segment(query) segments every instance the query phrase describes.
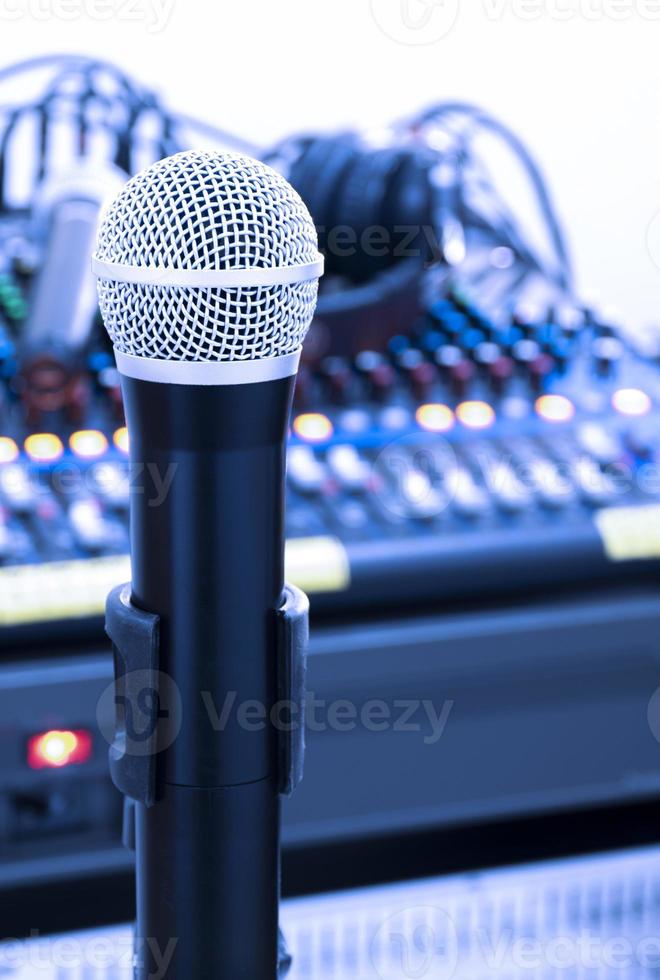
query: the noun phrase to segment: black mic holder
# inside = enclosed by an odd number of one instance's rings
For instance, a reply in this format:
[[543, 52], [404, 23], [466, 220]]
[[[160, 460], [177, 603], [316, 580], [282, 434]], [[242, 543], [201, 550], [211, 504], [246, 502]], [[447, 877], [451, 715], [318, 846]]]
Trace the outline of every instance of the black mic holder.
[[[105, 628], [112, 644], [114, 661], [116, 715], [114, 736], [109, 752], [110, 772], [114, 785], [125, 797], [123, 839], [126, 847], [135, 850], [135, 802], [151, 808], [158, 799], [157, 762], [159, 724], [168, 721], [169, 710], [162, 707], [159, 691], [159, 615], [145, 611], [132, 604], [130, 583], [114, 588], [107, 598]], [[277, 611], [278, 692], [280, 704], [289, 707], [291, 723], [280, 726], [278, 734], [279, 795], [290, 796], [302, 779], [305, 748], [306, 669], [309, 630], [309, 604], [306, 594], [296, 587], [286, 584], [283, 593], [283, 603]], [[287, 974], [292, 961], [280, 932], [279, 955], [279, 973], [282, 978]], [[140, 730], [136, 730], [135, 721], [139, 717], [142, 722]], [[139, 751], [131, 750], [130, 745], [139, 745]]]

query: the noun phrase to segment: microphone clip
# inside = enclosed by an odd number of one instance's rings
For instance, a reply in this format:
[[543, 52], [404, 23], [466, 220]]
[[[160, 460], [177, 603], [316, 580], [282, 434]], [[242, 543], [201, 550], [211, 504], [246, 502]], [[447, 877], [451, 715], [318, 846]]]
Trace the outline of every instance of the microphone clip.
[[[115, 730], [109, 753], [110, 774], [115, 786], [125, 797], [149, 807], [157, 802], [156, 766], [159, 734], [167, 740], [167, 729], [176, 723], [174, 699], [168, 679], [159, 672], [159, 615], [146, 612], [132, 604], [130, 583], [113, 588], [107, 599], [105, 629], [113, 645], [115, 680]], [[278, 794], [289, 797], [302, 779], [305, 747], [306, 668], [309, 633], [309, 602], [307, 596], [294, 585], [285, 585], [281, 605], [277, 611], [278, 700], [289, 716], [289, 723], [282, 724], [278, 733]]]

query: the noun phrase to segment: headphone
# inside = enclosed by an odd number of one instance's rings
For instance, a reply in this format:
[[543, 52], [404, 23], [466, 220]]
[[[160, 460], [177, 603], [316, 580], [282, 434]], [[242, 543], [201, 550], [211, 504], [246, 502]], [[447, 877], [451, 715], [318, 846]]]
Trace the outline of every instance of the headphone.
[[326, 274], [340, 276], [352, 283], [369, 283], [379, 274], [407, 260], [416, 260], [421, 273], [433, 256], [433, 229], [437, 194], [431, 177], [438, 157], [423, 146], [401, 145], [375, 148], [367, 145], [356, 133], [344, 133], [339, 135], [315, 137], [305, 140], [297, 157], [290, 166], [287, 176], [307, 205], [318, 228], [320, 245], [326, 256]]

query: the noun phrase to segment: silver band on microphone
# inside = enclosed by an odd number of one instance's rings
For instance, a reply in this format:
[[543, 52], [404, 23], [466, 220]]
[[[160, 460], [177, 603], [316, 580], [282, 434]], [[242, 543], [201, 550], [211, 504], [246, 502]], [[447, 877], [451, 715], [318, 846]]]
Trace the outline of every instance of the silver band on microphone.
[[285, 285], [318, 279], [323, 273], [324, 257], [318, 252], [315, 261], [293, 265], [263, 268], [259, 267], [244, 268], [191, 270], [160, 266], [136, 266], [102, 260], [94, 256], [92, 260], [92, 270], [99, 279], [152, 286], [206, 288], [228, 288]]
[[296, 374], [301, 354], [301, 347], [294, 352], [282, 355], [252, 360], [214, 361], [175, 361], [136, 356], [115, 349], [116, 364], [120, 374], [134, 379], [159, 383], [199, 386], [216, 386], [250, 384], [278, 380], [290, 377]]

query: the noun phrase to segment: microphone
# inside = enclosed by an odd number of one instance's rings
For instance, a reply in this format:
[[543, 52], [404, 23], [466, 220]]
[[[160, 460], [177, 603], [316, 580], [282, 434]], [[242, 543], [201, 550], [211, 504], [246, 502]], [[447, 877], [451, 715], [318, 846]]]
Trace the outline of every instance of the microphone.
[[[93, 263], [102, 315], [115, 350], [125, 407], [133, 474], [142, 474], [130, 500], [132, 584], [109, 597], [107, 623], [115, 647], [118, 705], [117, 733], [110, 754], [114, 782], [134, 800], [137, 883], [136, 976], [140, 980], [159, 975], [172, 979], [265, 980], [278, 976], [279, 794], [291, 782], [280, 733], [271, 716], [289, 671], [298, 669], [293, 662], [282, 668], [280, 615], [287, 592], [284, 583], [284, 486], [286, 437], [301, 345], [312, 319], [323, 265], [312, 220], [301, 199], [282, 176], [256, 160], [231, 154], [186, 151], [159, 162], [130, 180], [102, 218]], [[133, 712], [140, 704], [149, 716], [148, 747], [130, 752]], [[146, 670], [159, 694], [154, 701], [136, 695], [132, 676]]]
[[89, 268], [89, 256], [94, 243], [100, 212], [109, 199], [120, 190], [127, 176], [116, 167], [90, 160], [76, 165], [66, 173], [57, 174], [42, 185], [35, 200], [33, 223], [36, 237], [44, 243], [44, 261], [36, 280], [29, 319], [25, 326], [24, 341], [30, 349], [38, 350], [54, 344], [75, 356], [88, 343], [98, 311], [95, 283]]
[[82, 410], [82, 358], [99, 316], [95, 282], [89, 267], [89, 256], [94, 244], [99, 216], [103, 206], [124, 184], [127, 175], [115, 167], [88, 160], [77, 164], [66, 173], [59, 173], [42, 184], [35, 200], [32, 224], [35, 238], [41, 242], [44, 255], [32, 292], [29, 315], [21, 339], [21, 373], [23, 384], [22, 396], [28, 418], [35, 422], [41, 414], [66, 408], [76, 418]]

